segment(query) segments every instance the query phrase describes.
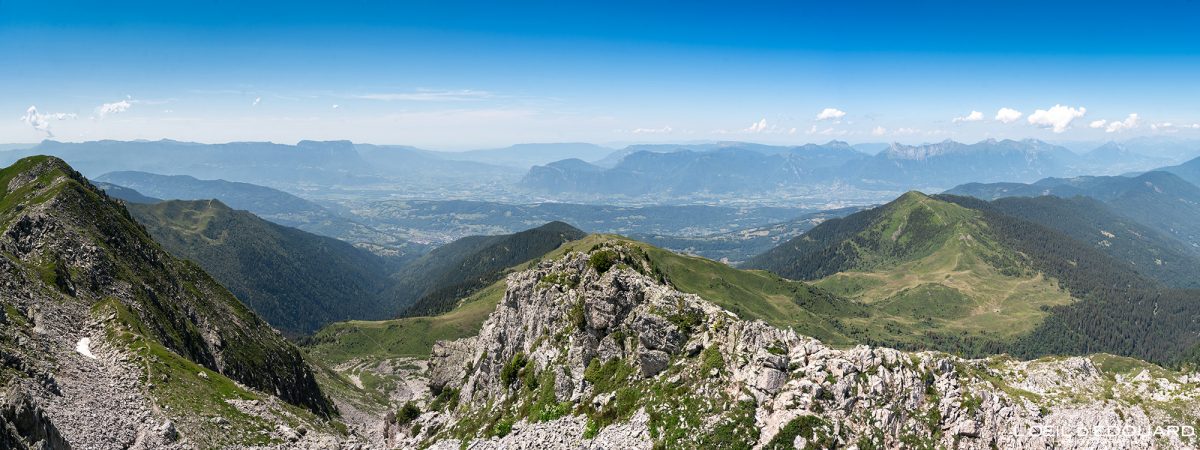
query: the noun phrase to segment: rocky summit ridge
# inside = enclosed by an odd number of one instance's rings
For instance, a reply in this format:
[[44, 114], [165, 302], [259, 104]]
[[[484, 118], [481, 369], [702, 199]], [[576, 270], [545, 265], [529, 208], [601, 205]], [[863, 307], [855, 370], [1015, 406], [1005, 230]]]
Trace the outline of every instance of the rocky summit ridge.
[[0, 171], [0, 404], [0, 448], [48, 448], [211, 448], [282, 445], [329, 445], [345, 436], [335, 425], [336, 408], [316, 383], [315, 373], [296, 348], [195, 265], [168, 255], [130, 216], [120, 202], [111, 199], [58, 158], [30, 156]]
[[913, 353], [865, 346], [839, 349], [758, 321], [746, 321], [697, 296], [676, 291], [640, 248], [614, 241], [545, 261], [507, 277], [507, 293], [475, 337], [437, 343], [430, 361], [431, 398], [409, 407], [404, 417], [388, 418], [387, 444], [402, 448], [592, 448], [956, 448], [979, 449], [1002, 448], [1195, 448], [1197, 418], [1200, 414], [1200, 375], [1169, 370], [1132, 359], [1103, 355], [1018, 361], [1004, 356], [969, 361], [938, 352]]

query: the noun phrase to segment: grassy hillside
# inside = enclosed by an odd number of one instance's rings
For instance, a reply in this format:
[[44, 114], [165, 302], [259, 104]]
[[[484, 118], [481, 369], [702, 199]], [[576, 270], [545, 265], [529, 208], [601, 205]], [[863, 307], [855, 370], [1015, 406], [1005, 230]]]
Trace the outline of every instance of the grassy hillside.
[[176, 256], [193, 260], [275, 327], [293, 335], [310, 333], [331, 322], [358, 319], [380, 320], [393, 314], [380, 306], [379, 293], [389, 282], [385, 261], [371, 253], [341, 241], [268, 222], [246, 211], [234, 210], [216, 200], [169, 201], [152, 204], [129, 204], [128, 209], [152, 236]]
[[385, 357], [402, 357], [427, 358], [435, 342], [441, 340], [452, 340], [476, 334], [484, 321], [503, 297], [505, 287], [503, 281], [499, 281], [458, 302], [455, 308], [445, 314], [429, 317], [411, 317], [381, 321], [351, 321], [335, 323], [324, 328], [304, 341], [311, 355], [326, 364], [335, 365], [354, 359], [369, 359]]
[[[911, 192], [882, 207], [824, 223], [808, 233], [753, 260], [751, 265], [771, 270], [790, 278], [812, 280], [816, 285], [871, 307], [869, 317], [843, 320], [845, 334], [862, 342], [914, 348], [934, 348], [974, 355], [1009, 352], [1023, 356], [1104, 351], [1162, 362], [1179, 362], [1189, 347], [1197, 342], [1195, 320], [1200, 312], [1200, 295], [1195, 291], [1168, 289], [1134, 271], [1130, 260], [1118, 260], [1103, 251], [1110, 248], [1073, 238], [1068, 234], [1005, 213], [1019, 204], [996, 205], [976, 199], [949, 196], [934, 198]], [[1056, 221], [1084, 228], [1067, 230], [1080, 236], [1101, 231], [1128, 233], [1128, 229], [1098, 230], [1087, 219], [1102, 217], [1095, 214]], [[1070, 214], [1068, 207], [1054, 214], [1027, 204], [1026, 215]], [[1121, 241], [1116, 253], [1128, 256], [1138, 243]], [[1144, 265], [1149, 257], [1139, 252], [1136, 256]]]
[[923, 334], [963, 334], [1006, 340], [1030, 331], [1040, 323], [1045, 314], [1043, 308], [1072, 303], [1071, 296], [1054, 281], [1036, 273], [1012, 275], [1013, 266], [998, 268], [990, 262], [995, 254], [980, 249], [978, 243], [967, 238], [951, 240], [930, 255], [887, 268], [870, 271], [844, 271], [816, 281], [816, 285], [874, 307], [872, 316], [852, 323], [867, 333], [869, 342], [906, 341], [919, 342]]
[[[892, 266], [898, 263], [915, 260], [930, 255], [954, 239], [979, 238], [983, 234], [978, 214], [968, 209], [933, 200], [919, 192], [909, 192], [892, 202], [880, 207], [825, 222], [804, 234], [746, 262], [743, 267], [766, 269], [792, 279], [814, 280], [846, 270], [867, 270]], [[985, 249], [993, 247], [990, 241], [978, 240]]]
[[[34, 274], [38, 276], [14, 278], [0, 286], [0, 300], [6, 311], [34, 311], [50, 305], [62, 313], [39, 324], [50, 337], [68, 328], [73, 332], [92, 323], [101, 323], [109, 333], [110, 344], [142, 356], [155, 356], [145, 375], [153, 376], [154, 386], [148, 393], [160, 403], [173, 406], [169, 414], [185, 434], [200, 428], [196, 421], [214, 414], [212, 397], [190, 404], [191, 396], [206, 396], [212, 391], [239, 397], [248, 386], [325, 417], [336, 414], [334, 406], [317, 385], [311, 367], [304, 362], [299, 351], [195, 264], [172, 257], [134, 220], [120, 202], [112, 200], [57, 157], [29, 157], [0, 172], [0, 246], [6, 250], [0, 256], [12, 274]], [[13, 357], [48, 358], [35, 345], [22, 350], [33, 353]], [[81, 322], [90, 313], [93, 320]], [[188, 384], [204, 385], [194, 390]]]
[[566, 242], [582, 238], [585, 233], [563, 222], [552, 222], [542, 226], [513, 234], [496, 236], [475, 236], [464, 238], [435, 250], [415, 261], [393, 276], [394, 285], [384, 294], [385, 304], [397, 310], [403, 310], [405, 316], [429, 316], [449, 311], [455, 307], [457, 301], [500, 280], [509, 268], [549, 252]]
[[910, 346], [926, 345], [942, 336], [964, 336], [991, 341], [1010, 341], [1035, 329], [1046, 315], [1045, 308], [1072, 303], [1072, 297], [1053, 280], [1046, 278], [1023, 262], [1021, 256], [999, 244], [980, 212], [911, 192], [878, 209], [827, 222], [806, 235], [752, 260], [748, 265], [768, 269], [790, 278], [813, 280], [817, 286], [871, 307], [869, 317], [847, 319], [847, 332], [861, 341]]

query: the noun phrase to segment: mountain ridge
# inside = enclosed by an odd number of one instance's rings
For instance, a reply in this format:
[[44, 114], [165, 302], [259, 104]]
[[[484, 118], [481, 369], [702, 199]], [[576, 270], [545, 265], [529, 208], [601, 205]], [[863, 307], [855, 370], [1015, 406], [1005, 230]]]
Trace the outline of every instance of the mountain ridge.
[[[1104, 355], [1023, 362], [1000, 357], [983, 360], [964, 360], [934, 352], [910, 353], [863, 346], [842, 350], [757, 321], [746, 321], [696, 296], [674, 290], [659, 282], [636, 250], [614, 243], [582, 251], [571, 251], [508, 276], [506, 294], [475, 336], [437, 343], [431, 355], [428, 400], [402, 421], [388, 422], [397, 446], [514, 448], [528, 446], [630, 448], [732, 448], [762, 446], [766, 448], [825, 448], [852, 442], [863, 448], [887, 448], [955, 446], [966, 448], [1041, 445], [1085, 448], [1089, 441], [1066, 434], [1047, 439], [1003, 433], [1011, 427], [1087, 423], [1114, 418], [1104, 423], [1150, 423], [1171, 408], [1164, 403], [1148, 403], [1116, 418], [1115, 408], [1124, 408], [1126, 392], [1135, 389], [1125, 374], [1153, 367]], [[610, 252], [626, 265], [595, 264], [596, 256]], [[1150, 437], [1122, 437], [1118, 445], [1144, 445]], [[573, 285], [545, 281], [558, 275], [579, 282]], [[1109, 388], [1115, 393], [1111, 404], [1095, 392]], [[1186, 391], [1187, 381], [1170, 385], [1173, 393]], [[1153, 369], [1163, 381], [1172, 379], [1170, 373]], [[882, 421], [871, 411], [891, 411]]]
[[[0, 279], [5, 320], [15, 325], [2, 327], [5, 384], [31, 401], [73, 446], [105, 448], [139, 441], [148, 446], [171, 446], [183, 437], [199, 445], [278, 439], [278, 431], [261, 429], [262, 423], [282, 423], [284, 414], [313, 429], [312, 440], [336, 435], [329, 420], [337, 414], [335, 406], [318, 385], [313, 371], [298, 350], [193, 263], [170, 257], [119, 203], [109, 198], [59, 158], [28, 157], [0, 171]], [[230, 401], [258, 399], [264, 405], [260, 417], [241, 412]], [[227, 431], [219, 434], [205, 412], [226, 417]]]
[[933, 144], [909, 145], [893, 144], [874, 155], [861, 152], [843, 141], [797, 146], [769, 146], [745, 143], [724, 143], [704, 145], [629, 146], [619, 160], [601, 166], [581, 161], [559, 161], [531, 168], [519, 184], [523, 187], [536, 192], [561, 192], [582, 194], [640, 196], [673, 196], [731, 194], [746, 191], [794, 189], [840, 183], [871, 189], [908, 189], [935, 186], [951, 186], [967, 182], [969, 173], [987, 173], [986, 181], [1028, 180], [1080, 172], [1088, 160], [1062, 147], [1031, 139], [1019, 141], [990, 139], [973, 144], [964, 144], [949, 140]]
[[345, 217], [317, 203], [274, 188], [243, 182], [233, 182], [220, 179], [204, 180], [187, 175], [165, 175], [134, 171], [118, 171], [101, 174], [97, 180], [133, 190], [158, 199], [175, 200], [198, 200], [217, 199], [235, 209], [246, 210], [269, 221], [313, 233], [353, 242], [367, 244], [383, 253], [394, 255], [404, 258], [424, 250], [401, 239], [382, 232]]
[[275, 327], [292, 335], [307, 334], [328, 323], [353, 319], [383, 319], [391, 314], [379, 307], [378, 294], [387, 285], [388, 263], [374, 254], [341, 241], [268, 222], [248, 212], [235, 210], [216, 200], [172, 200], [149, 205], [130, 204], [127, 208], [155, 239], [176, 256], [195, 261], [239, 298]]
[[[1186, 363], [1188, 349], [1198, 343], [1189, 330], [1196, 308], [1190, 299], [1200, 295], [1200, 291], [1167, 288], [1137, 272], [1094, 246], [1042, 225], [1005, 214], [1002, 210], [974, 198], [946, 196], [931, 197], [911, 192], [886, 205], [822, 223], [809, 232], [751, 260], [744, 266], [769, 270], [789, 278], [811, 281], [840, 295], [860, 296], [875, 305], [879, 314], [907, 312], [925, 318], [918, 324], [906, 323], [926, 336], [907, 344], [980, 354], [1008, 352], [1025, 358], [1057, 353], [1078, 354], [1098, 350], [1172, 364]], [[904, 333], [875, 334], [869, 323], [856, 335], [872, 344], [902, 345]], [[1109, 332], [1113, 329], [1136, 330], [1141, 336], [1132, 340]], [[892, 320], [897, 330], [907, 330], [903, 315]], [[1170, 316], [1158, 315], [1160, 308], [1174, 311]], [[1174, 343], [1163, 346], [1161, 338]]]
[[1031, 184], [1016, 184], [1012, 183], [990, 184], [974, 183], [958, 186], [945, 192], [952, 195], [965, 195], [989, 200], [1004, 197], [1035, 197], [1045, 195], [1068, 197], [1080, 195], [1098, 199], [1120, 214], [1135, 220], [1164, 234], [1173, 237], [1194, 249], [1200, 249], [1200, 226], [1196, 220], [1200, 215], [1200, 187], [1186, 181], [1173, 173], [1162, 171], [1152, 171], [1130, 177], [1120, 176], [1089, 176], [1069, 178], [1046, 178]]
[[551, 222], [538, 227], [508, 235], [467, 237], [438, 248], [407, 265], [391, 277], [395, 282], [383, 295], [384, 300], [406, 316], [427, 316], [449, 311], [458, 299], [465, 297], [499, 280], [510, 267], [541, 256], [566, 242], [582, 238], [585, 233], [564, 222]]

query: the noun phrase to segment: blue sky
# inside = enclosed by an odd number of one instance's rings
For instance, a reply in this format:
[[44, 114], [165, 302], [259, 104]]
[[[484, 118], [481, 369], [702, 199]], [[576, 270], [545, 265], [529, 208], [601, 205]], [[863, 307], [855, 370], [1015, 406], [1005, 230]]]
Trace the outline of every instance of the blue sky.
[[737, 140], [777, 143], [975, 140], [990, 137], [1059, 140], [1103, 140], [1153, 134], [1200, 136], [1200, 28], [1192, 23], [1200, 14], [1198, 2], [1133, 3], [1129, 2], [690, 2], [333, 2], [58, 2], [50, 4], [0, 0], [0, 118], [0, 141], [172, 138], [197, 141], [339, 139], [451, 149], [494, 147], [521, 142], [584, 141], [601, 143]]

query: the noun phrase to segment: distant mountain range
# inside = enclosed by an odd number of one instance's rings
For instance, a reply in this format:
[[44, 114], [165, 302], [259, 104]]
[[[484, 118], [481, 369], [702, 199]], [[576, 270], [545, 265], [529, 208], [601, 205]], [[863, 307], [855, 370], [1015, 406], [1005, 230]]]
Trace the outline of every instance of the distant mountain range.
[[526, 170], [533, 166], [549, 163], [555, 161], [574, 158], [589, 161], [600, 160], [614, 153], [615, 149], [587, 143], [531, 143], [514, 145], [504, 148], [440, 153], [445, 159], [468, 161], [522, 169]]
[[847, 168], [852, 177], [857, 179], [859, 183], [892, 187], [913, 187], [950, 186], [969, 181], [997, 181], [1030, 180], [1072, 172], [1080, 163], [1080, 157], [1065, 148], [1034, 140], [1013, 141], [990, 139], [973, 144], [965, 144], [952, 141], [914, 146], [894, 144], [873, 157], [863, 161], [856, 174], [854, 168]]
[[[165, 199], [182, 200], [219, 199], [233, 208], [247, 210], [263, 217], [286, 221], [288, 216], [314, 216], [316, 221], [329, 221], [337, 219], [334, 214], [318, 204], [279, 190], [249, 183], [225, 181], [221, 179], [205, 180], [185, 175], [161, 175], [147, 172], [129, 171], [108, 172], [94, 178], [98, 182], [130, 189], [142, 194]], [[302, 222], [284, 223], [293, 226]]]
[[665, 198], [695, 195], [745, 195], [751, 193], [774, 192], [843, 184], [871, 190], [903, 190], [917, 188], [942, 188], [969, 182], [1028, 182], [1043, 178], [1093, 173], [1119, 173], [1158, 166], [1170, 161], [1170, 157], [1155, 155], [1143, 147], [1109, 143], [1081, 156], [1063, 147], [1035, 140], [988, 140], [972, 144], [947, 141], [933, 144], [911, 145], [892, 144], [877, 153], [866, 153], [840, 141], [792, 147], [739, 143], [688, 145], [631, 146], [615, 154], [619, 159], [593, 163], [577, 159], [569, 159], [531, 168], [520, 183], [523, 188], [544, 194], [568, 193], [634, 197]]
[[135, 203], [153, 203], [152, 199], [187, 200], [199, 200], [216, 199], [234, 209], [248, 210], [258, 216], [276, 223], [318, 234], [370, 246], [381, 253], [399, 257], [422, 253], [424, 249], [412, 245], [401, 239], [376, 230], [338, 214], [316, 203], [276, 189], [247, 183], [221, 180], [203, 180], [185, 175], [160, 175], [151, 173], [130, 171], [104, 173], [96, 178], [102, 189], [111, 190], [110, 195]]
[[0, 164], [33, 154], [50, 154], [63, 158], [91, 178], [108, 172], [135, 171], [252, 183], [300, 194], [311, 193], [322, 198], [375, 198], [467, 199], [530, 203], [553, 201], [619, 204], [725, 202], [736, 199], [761, 203], [774, 199], [777, 205], [793, 200], [823, 203], [855, 197], [865, 203], [879, 202], [911, 189], [938, 190], [969, 182], [1031, 182], [1042, 178], [1123, 174], [1167, 166], [1200, 155], [1200, 140], [1147, 137], [1099, 144], [1078, 153], [1039, 140], [987, 140], [971, 144], [948, 141], [920, 145], [827, 143], [785, 146], [738, 142], [682, 144], [637, 144], [615, 149], [587, 143], [519, 144], [499, 149], [441, 152], [400, 145], [357, 144], [347, 141], [302, 141], [292, 145], [258, 142], [207, 144], [172, 141], [99, 141], [68, 143], [48, 140], [34, 145], [13, 145], [0, 150]]
[[1084, 196], [1091, 197], [1103, 202], [1117, 213], [1137, 221], [1166, 235], [1174, 237], [1194, 249], [1200, 248], [1200, 188], [1171, 173], [1163, 171], [1152, 171], [1133, 177], [1108, 176], [1102, 177], [1048, 178], [1030, 184], [1010, 183], [996, 183], [992, 184], [974, 183], [965, 184], [946, 191], [947, 194], [970, 196], [987, 200], [1005, 197], [1034, 197], [1048, 195], [1061, 197]]
[[576, 159], [566, 160], [532, 168], [521, 182], [522, 187], [541, 192], [575, 192], [631, 196], [659, 195], [674, 196], [702, 193], [720, 194], [772, 190], [787, 186], [814, 183], [836, 178], [836, 170], [853, 161], [861, 161], [866, 155], [841, 142], [788, 148], [741, 144], [722, 145], [698, 150], [687, 148], [669, 152], [638, 150], [625, 156], [613, 168], [605, 168]]
[[1178, 176], [1184, 180], [1194, 185], [1200, 186], [1200, 158], [1195, 158], [1177, 165], [1158, 168], [1157, 171], [1169, 172]]
[[339, 141], [301, 141], [294, 145], [259, 142], [239, 142], [220, 144], [203, 144], [168, 140], [152, 141], [96, 141], [69, 143], [47, 140], [32, 147], [0, 153], [5, 163], [30, 155], [46, 154], [61, 157], [89, 177], [120, 171], [135, 171], [247, 182], [274, 187], [394, 185], [431, 187], [513, 182], [519, 177], [521, 170], [467, 161], [455, 161], [443, 158], [443, 154], [404, 146], [380, 146]]
[[164, 200], [158, 198], [147, 196], [131, 188], [126, 187], [110, 183], [92, 180], [93, 185], [102, 190], [111, 197], [125, 201], [129, 203], [137, 203], [150, 204], [160, 202]]

